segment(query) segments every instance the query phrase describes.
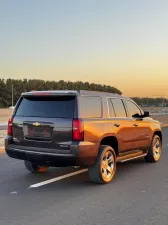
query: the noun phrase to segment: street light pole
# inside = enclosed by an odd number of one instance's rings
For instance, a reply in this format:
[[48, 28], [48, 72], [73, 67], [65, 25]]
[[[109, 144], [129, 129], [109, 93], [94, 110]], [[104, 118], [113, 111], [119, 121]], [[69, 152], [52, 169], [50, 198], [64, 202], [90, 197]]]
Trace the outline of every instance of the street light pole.
[[13, 105], [13, 84], [12, 86], [12, 107]]

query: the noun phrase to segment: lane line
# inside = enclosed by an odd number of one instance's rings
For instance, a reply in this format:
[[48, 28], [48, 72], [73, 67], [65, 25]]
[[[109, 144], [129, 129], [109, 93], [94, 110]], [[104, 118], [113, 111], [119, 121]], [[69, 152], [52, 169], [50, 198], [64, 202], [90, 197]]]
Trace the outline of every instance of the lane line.
[[35, 188], [46, 185], [50, 183], [51, 183], [62, 180], [63, 179], [77, 175], [85, 172], [89, 170], [88, 169], [84, 169], [82, 170], [81, 170], [67, 174], [57, 177], [51, 179], [38, 183], [34, 184], [29, 186], [29, 188]]

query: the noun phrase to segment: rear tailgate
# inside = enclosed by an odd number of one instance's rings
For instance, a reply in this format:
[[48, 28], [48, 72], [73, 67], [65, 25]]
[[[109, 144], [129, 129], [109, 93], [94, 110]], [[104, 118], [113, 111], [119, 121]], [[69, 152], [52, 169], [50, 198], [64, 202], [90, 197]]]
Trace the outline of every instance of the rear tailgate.
[[26, 97], [22, 97], [17, 110], [14, 116], [13, 121], [13, 143], [20, 146], [51, 149], [55, 149], [60, 148], [61, 145], [68, 148], [72, 140], [72, 127], [74, 115], [76, 104], [76, 96], [28, 96]]

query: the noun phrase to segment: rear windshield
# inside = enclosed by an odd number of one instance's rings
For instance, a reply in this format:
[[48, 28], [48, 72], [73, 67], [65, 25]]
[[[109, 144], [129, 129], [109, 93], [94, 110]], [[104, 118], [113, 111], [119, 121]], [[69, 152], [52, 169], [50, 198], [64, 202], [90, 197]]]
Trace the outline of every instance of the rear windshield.
[[47, 97], [36, 97], [32, 96], [34, 97], [27, 97], [22, 98], [21, 102], [16, 112], [16, 116], [33, 117], [39, 117], [58, 118], [73, 118], [74, 114], [74, 103], [75, 97], [73, 96], [68, 96], [54, 97], [56, 96], [51, 97], [45, 96]]

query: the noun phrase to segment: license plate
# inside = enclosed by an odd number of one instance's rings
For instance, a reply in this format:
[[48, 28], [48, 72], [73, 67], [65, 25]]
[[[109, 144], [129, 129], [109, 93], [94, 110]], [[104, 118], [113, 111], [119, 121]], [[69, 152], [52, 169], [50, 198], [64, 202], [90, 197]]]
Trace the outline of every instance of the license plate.
[[26, 137], [39, 138], [51, 138], [51, 135], [52, 131], [50, 127], [40, 127], [28, 126], [24, 128], [25, 133], [24, 131]]

